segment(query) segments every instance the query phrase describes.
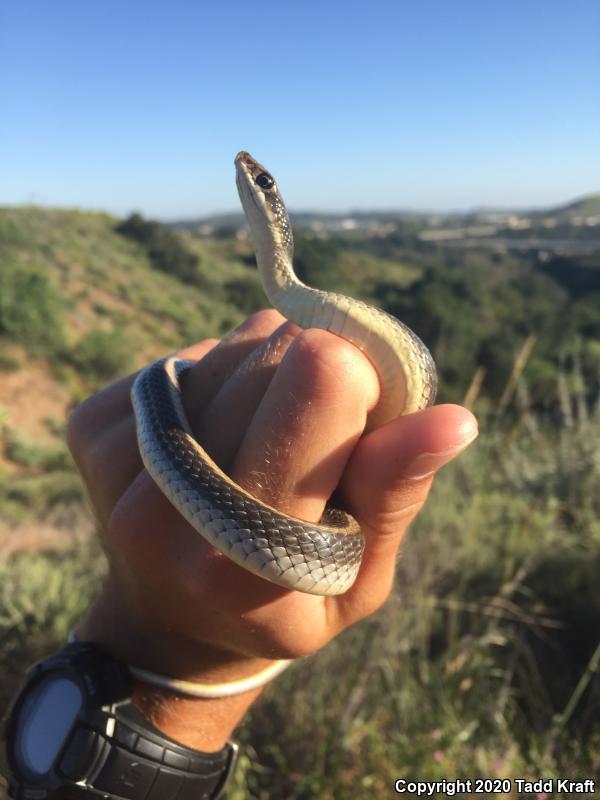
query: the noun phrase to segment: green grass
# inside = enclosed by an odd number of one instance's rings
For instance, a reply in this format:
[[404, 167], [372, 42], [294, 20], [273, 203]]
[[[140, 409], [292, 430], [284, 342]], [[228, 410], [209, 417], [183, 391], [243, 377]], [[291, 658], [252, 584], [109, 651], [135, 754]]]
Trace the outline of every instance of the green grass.
[[[600, 774], [600, 699], [598, 679], [600, 596], [596, 585], [600, 567], [600, 501], [596, 491], [600, 470], [595, 454], [600, 443], [598, 418], [591, 418], [569, 431], [523, 430], [518, 437], [492, 419], [483, 420], [483, 437], [467, 454], [440, 474], [426, 510], [413, 527], [401, 557], [394, 594], [384, 610], [343, 634], [318, 655], [292, 666], [266, 693], [237, 734], [245, 747], [231, 798], [348, 798], [390, 795], [395, 776], [435, 779], [463, 776], [533, 777]], [[2, 689], [8, 693], [27, 661], [56, 646], [85, 609], [102, 571], [96, 548], [82, 542], [65, 550], [14, 557], [1, 567], [0, 659], [10, 660], [10, 678]], [[577, 481], [572, 474], [588, 475], [588, 481]]]
[[0, 504], [2, 521], [12, 526], [44, 520], [51, 512], [55, 514], [57, 510], [66, 509], [73, 505], [82, 505], [84, 494], [79, 477], [71, 470], [57, 470], [45, 475], [19, 476], [0, 474]]
[[0, 563], [0, 669], [5, 677], [1, 688], [3, 707], [6, 702], [9, 684], [16, 685], [22, 676], [24, 667], [55, 647], [65, 638], [73, 623], [93, 597], [104, 567], [98, 546], [93, 542], [80, 541], [63, 548], [38, 553], [15, 556]]

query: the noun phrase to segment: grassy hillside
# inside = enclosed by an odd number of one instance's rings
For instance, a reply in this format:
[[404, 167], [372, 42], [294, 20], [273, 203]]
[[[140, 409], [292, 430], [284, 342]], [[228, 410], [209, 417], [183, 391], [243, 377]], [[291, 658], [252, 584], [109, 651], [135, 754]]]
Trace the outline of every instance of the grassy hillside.
[[600, 194], [591, 194], [572, 202], [567, 205], [558, 207], [554, 213], [561, 218], [567, 219], [571, 219], [575, 217], [591, 217], [600, 215]]
[[221, 333], [240, 319], [240, 311], [229, 301], [227, 283], [238, 279], [257, 286], [256, 276], [240, 262], [223, 256], [222, 248], [196, 245], [201, 264], [198, 287], [182, 284], [180, 280], [153, 269], [147, 251], [141, 246], [116, 232], [117, 221], [108, 215], [29, 208], [0, 209], [0, 240], [4, 268], [12, 265], [21, 270], [34, 270], [45, 275], [56, 290], [63, 307], [64, 326], [68, 330], [71, 355], [82, 336], [97, 330], [108, 331], [123, 328], [128, 340], [142, 348], [130, 347], [142, 360], [163, 347], [173, 347], [185, 340]]
[[245, 316], [233, 301], [240, 291], [260, 293], [257, 275], [238, 259], [224, 255], [220, 246], [197, 246], [200, 268], [197, 285], [192, 286], [153, 268], [147, 250], [115, 232], [117, 221], [108, 215], [23, 208], [0, 210], [0, 417], [4, 430], [4, 447], [0, 449], [0, 500], [5, 524], [37, 520], [42, 513], [47, 524], [49, 510], [81, 498], [63, 443], [64, 418], [71, 407], [101, 385], [187, 342], [222, 334]]
[[[319, 655], [295, 665], [270, 688], [237, 735], [245, 747], [230, 798], [344, 799], [392, 796], [394, 778], [600, 776], [600, 594], [597, 583], [600, 572], [600, 405], [596, 375], [600, 350], [597, 313], [579, 292], [581, 281], [555, 264], [540, 277], [530, 262], [480, 257], [414, 249], [399, 235], [386, 241], [335, 244], [298, 241], [298, 266], [307, 280], [371, 297], [408, 315], [436, 349], [447, 397], [468, 399], [480, 417], [482, 436], [473, 449], [439, 475], [426, 511], [414, 526], [399, 563], [397, 586], [385, 610], [338, 638]], [[185, 282], [161, 269], [153, 247], [116, 232], [118, 221], [104, 215], [22, 208], [0, 210], [0, 673], [0, 710], [28, 662], [58, 646], [92, 597], [103, 570], [80, 484], [63, 444], [65, 412], [88, 392], [164, 352], [202, 337], [220, 335], [263, 302], [248, 243], [229, 239], [177, 239], [193, 256]], [[598, 264], [580, 264], [581, 273], [596, 280]], [[561, 327], [565, 352], [555, 350]], [[577, 307], [577, 325], [570, 326], [570, 312]]]

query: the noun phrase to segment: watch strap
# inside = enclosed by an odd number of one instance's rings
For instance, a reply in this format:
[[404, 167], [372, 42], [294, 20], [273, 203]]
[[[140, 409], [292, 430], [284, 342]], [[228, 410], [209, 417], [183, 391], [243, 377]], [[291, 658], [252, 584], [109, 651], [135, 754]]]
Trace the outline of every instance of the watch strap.
[[237, 746], [230, 742], [220, 751], [213, 753], [194, 751], [169, 741], [163, 734], [154, 735], [149, 724], [129, 702], [114, 708], [114, 725], [109, 725], [110, 736], [79, 722], [72, 733], [59, 767], [61, 772], [74, 783], [84, 782], [90, 795], [122, 797], [128, 800], [212, 800], [220, 796], [235, 763]]

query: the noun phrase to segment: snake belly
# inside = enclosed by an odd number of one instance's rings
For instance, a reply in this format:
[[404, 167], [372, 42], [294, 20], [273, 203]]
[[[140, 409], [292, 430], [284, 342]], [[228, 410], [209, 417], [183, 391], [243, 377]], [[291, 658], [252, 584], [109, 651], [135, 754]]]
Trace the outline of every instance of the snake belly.
[[[224, 473], [195, 439], [183, 408], [180, 380], [192, 363], [171, 357], [159, 360], [141, 372], [133, 384], [132, 397], [140, 453], [145, 466], [155, 483], [189, 524], [212, 545], [243, 568], [285, 588], [318, 595], [337, 595], [349, 590], [357, 576], [364, 548], [364, 538], [355, 519], [341, 510], [327, 509], [319, 525], [284, 514], [249, 494]], [[244, 151], [236, 157], [238, 190], [251, 231], [263, 286], [273, 305], [298, 326], [324, 328], [352, 342], [364, 352], [378, 371], [382, 397], [366, 423], [369, 430], [403, 414], [415, 412], [434, 402], [436, 388], [436, 365], [424, 344], [408, 327], [381, 310], [342, 295], [315, 290], [298, 281], [292, 268], [293, 240], [288, 215], [272, 175]]]

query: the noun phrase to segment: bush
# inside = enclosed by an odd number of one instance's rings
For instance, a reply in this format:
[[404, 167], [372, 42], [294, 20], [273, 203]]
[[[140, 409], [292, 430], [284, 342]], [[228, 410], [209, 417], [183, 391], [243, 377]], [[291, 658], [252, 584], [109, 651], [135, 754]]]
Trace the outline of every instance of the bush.
[[61, 349], [65, 342], [63, 314], [64, 308], [62, 298], [49, 279], [43, 272], [31, 268], [25, 269], [13, 264], [5, 264], [0, 267], [0, 333], [21, 344], [31, 351], [48, 353]]
[[135, 348], [127, 336], [119, 329], [107, 332], [99, 329], [94, 329], [81, 338], [72, 352], [72, 359], [81, 372], [92, 378], [102, 381], [109, 380], [130, 370], [132, 363], [132, 353]]
[[22, 227], [12, 218], [4, 216], [0, 218], [0, 247], [17, 246], [25, 244], [27, 240]]
[[0, 505], [2, 520], [11, 527], [30, 521], [39, 520], [45, 521], [55, 509], [70, 506], [80, 507], [84, 500], [84, 492], [80, 477], [72, 468], [68, 470], [54, 470], [40, 474], [34, 474], [9, 480], [0, 478]]
[[258, 279], [256, 278], [241, 278], [228, 281], [225, 285], [226, 296], [229, 303], [233, 304], [237, 308], [247, 315], [251, 314], [258, 310], [269, 306], [265, 293]]
[[301, 280], [310, 286], [331, 291], [334, 286], [338, 287], [345, 277], [341, 272], [339, 265], [339, 248], [333, 240], [312, 238], [305, 235], [297, 235], [295, 239], [294, 258], [294, 265], [296, 273]]
[[60, 470], [70, 470], [72, 462], [68, 452], [64, 445], [55, 446], [43, 445], [29, 440], [15, 430], [9, 429], [4, 434], [5, 457], [14, 463], [34, 469], [40, 469], [45, 471]]
[[146, 220], [136, 212], [116, 227], [117, 232], [124, 236], [140, 243], [146, 249], [150, 260], [155, 268], [175, 276], [181, 280], [190, 283], [194, 283], [198, 277], [197, 269], [199, 261], [198, 257], [187, 249], [177, 234], [166, 228], [156, 221]]

